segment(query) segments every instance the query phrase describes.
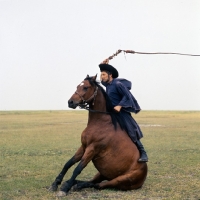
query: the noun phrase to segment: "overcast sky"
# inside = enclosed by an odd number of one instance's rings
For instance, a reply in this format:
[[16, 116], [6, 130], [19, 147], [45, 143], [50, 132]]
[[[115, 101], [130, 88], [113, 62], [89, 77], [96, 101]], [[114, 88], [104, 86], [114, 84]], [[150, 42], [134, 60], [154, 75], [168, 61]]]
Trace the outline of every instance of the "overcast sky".
[[[77, 85], [88, 75], [100, 75], [98, 65], [103, 60], [114, 53], [119, 49], [127, 49], [145, 52], [175, 52], [195, 54], [200, 54], [200, 0], [194, 0], [121, 0], [0, 0], [0, 110], [64, 110], [68, 109], [67, 101], [74, 92]], [[200, 110], [200, 57], [195, 57], [172, 55], [154, 55], [120, 54], [114, 59], [109, 62], [119, 70], [119, 76], [132, 81], [132, 92], [143, 110]]]

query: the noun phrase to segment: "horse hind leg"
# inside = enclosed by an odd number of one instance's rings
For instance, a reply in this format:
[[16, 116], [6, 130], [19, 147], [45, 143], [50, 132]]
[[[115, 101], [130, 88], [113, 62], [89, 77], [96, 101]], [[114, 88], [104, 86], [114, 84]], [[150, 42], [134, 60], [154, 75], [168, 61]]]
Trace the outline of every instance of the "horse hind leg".
[[142, 188], [143, 180], [141, 184], [141, 181], [139, 179], [139, 177], [135, 178], [135, 176], [124, 174], [126, 175], [122, 175], [115, 178], [109, 181], [98, 183], [100, 184], [95, 185], [96, 187], [96, 188], [100, 189], [113, 188], [121, 190], [128, 190], [139, 189], [141, 186]]
[[99, 183], [107, 179], [99, 172], [90, 180], [90, 182], [95, 183]]
[[74, 185], [73, 190], [80, 190], [84, 188], [96, 188], [97, 185], [101, 182], [105, 180], [106, 180], [106, 178], [98, 172], [90, 181], [79, 181]]
[[72, 191], [77, 191], [82, 189], [85, 188], [94, 188], [95, 186], [95, 184], [89, 181], [79, 181], [81, 182], [76, 182], [78, 183], [74, 185], [72, 189], [74, 190]]

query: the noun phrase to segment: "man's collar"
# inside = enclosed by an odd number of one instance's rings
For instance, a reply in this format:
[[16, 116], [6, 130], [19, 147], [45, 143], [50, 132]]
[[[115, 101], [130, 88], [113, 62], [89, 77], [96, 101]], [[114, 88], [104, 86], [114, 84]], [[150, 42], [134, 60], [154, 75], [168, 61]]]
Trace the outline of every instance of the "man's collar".
[[113, 79], [107, 84], [111, 84], [110, 85], [112, 84], [114, 79]]
[[105, 86], [105, 87], [112, 84], [114, 80], [113, 78], [112, 81], [108, 82], [109, 83], [101, 81], [101, 84]]

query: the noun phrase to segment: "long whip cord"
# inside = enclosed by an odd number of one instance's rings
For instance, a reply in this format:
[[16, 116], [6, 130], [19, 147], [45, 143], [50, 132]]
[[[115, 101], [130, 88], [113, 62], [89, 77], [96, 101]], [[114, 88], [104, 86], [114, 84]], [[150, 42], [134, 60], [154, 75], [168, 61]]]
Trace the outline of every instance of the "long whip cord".
[[138, 54], [145, 54], [149, 55], [162, 54], [171, 54], [175, 55], [190, 56], [200, 56], [200, 55], [194, 54], [177, 53], [169, 52], [139, 52], [131, 50], [121, 50], [119, 49], [118, 51], [111, 56], [110, 56], [101, 63], [107, 64], [110, 62], [108, 61], [112, 59], [122, 52], [124, 52], [125, 55], [125, 53]]

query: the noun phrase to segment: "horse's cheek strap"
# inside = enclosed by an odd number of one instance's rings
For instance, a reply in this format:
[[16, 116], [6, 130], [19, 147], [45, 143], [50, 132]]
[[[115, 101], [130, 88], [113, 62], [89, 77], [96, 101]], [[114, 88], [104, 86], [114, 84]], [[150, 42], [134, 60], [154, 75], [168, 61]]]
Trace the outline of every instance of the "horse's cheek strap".
[[76, 95], [77, 93], [83, 102], [83, 104], [86, 102], [81, 95], [77, 92], [75, 92]]

